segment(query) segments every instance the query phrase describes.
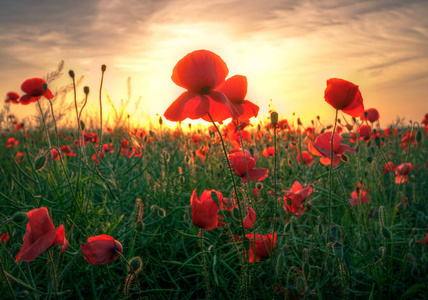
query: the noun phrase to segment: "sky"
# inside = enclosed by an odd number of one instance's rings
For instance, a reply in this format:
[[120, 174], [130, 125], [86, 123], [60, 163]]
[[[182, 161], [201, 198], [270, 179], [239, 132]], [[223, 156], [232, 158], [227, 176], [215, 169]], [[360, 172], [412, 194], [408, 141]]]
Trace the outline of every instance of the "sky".
[[[267, 113], [270, 99], [280, 115], [289, 119], [294, 112], [306, 125], [318, 115], [328, 124], [334, 121], [334, 110], [323, 98], [327, 79], [334, 77], [345, 79], [359, 85], [366, 107], [379, 109], [381, 126], [392, 124], [398, 117], [420, 122], [428, 110], [428, 0], [374, 0], [363, 1], [347, 0], [267, 0], [219, 0], [201, 1], [179, 0], [111, 0], [39, 1], [23, 0], [19, 1], [3, 1], [0, 5], [0, 96], [13, 91], [23, 94], [19, 87], [25, 79], [43, 76], [55, 69], [61, 60], [65, 60], [64, 77], [48, 86], [53, 89], [72, 82], [67, 73], [71, 68], [78, 76], [85, 75], [83, 84], [92, 88], [87, 111], [96, 110], [102, 63], [107, 65], [102, 94], [105, 115], [109, 114], [105, 93], [118, 105], [127, 97], [127, 79], [131, 78], [132, 100], [142, 99], [137, 109], [132, 104], [128, 108], [133, 121], [142, 122], [158, 113], [162, 115], [166, 109], [184, 90], [171, 81], [172, 70], [176, 63], [189, 52], [200, 49], [212, 50], [225, 61], [229, 69], [229, 77], [238, 74], [247, 76], [248, 83], [247, 99], [259, 105], [261, 116]], [[36, 112], [35, 105], [24, 106], [11, 106], [11, 111], [22, 119]], [[82, 87], [77, 96], [83, 97]]]

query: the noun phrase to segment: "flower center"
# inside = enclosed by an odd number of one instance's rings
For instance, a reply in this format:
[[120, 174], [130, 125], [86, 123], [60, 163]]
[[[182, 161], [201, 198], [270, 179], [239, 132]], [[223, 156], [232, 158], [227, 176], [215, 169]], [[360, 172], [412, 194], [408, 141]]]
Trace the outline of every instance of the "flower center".
[[208, 86], [204, 86], [203, 88], [202, 86], [200, 93], [201, 95], [205, 95], [209, 94], [210, 90], [210, 87]]

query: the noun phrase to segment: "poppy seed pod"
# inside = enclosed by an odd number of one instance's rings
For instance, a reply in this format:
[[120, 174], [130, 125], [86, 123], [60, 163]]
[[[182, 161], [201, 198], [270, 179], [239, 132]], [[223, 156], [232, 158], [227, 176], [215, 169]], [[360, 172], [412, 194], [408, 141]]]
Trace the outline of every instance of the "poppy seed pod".
[[106, 66], [104, 63], [101, 67], [101, 71], [104, 72], [106, 71]]
[[85, 86], [84, 88], [84, 92], [87, 96], [89, 94], [89, 90], [90, 91], [88, 86]]
[[270, 116], [271, 120], [271, 124], [276, 125], [278, 124], [278, 113], [274, 111], [272, 112], [271, 112]]
[[28, 216], [27, 213], [21, 212], [17, 212], [19, 213], [15, 213], [12, 217], [13, 218], [11, 218], [13, 222], [18, 223], [22, 223], [27, 221], [28, 220]]
[[75, 78], [75, 74], [73, 70], [69, 70], [69, 72], [68, 73], [71, 78]]

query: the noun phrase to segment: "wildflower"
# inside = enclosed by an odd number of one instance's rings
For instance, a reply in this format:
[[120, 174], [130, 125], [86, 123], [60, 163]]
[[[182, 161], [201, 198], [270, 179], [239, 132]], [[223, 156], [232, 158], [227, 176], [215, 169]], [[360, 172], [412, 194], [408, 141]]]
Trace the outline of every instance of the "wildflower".
[[246, 169], [248, 168], [248, 173], [249, 181], [256, 181], [254, 180], [261, 181], [268, 177], [268, 169], [260, 168], [254, 168], [256, 161], [254, 157], [250, 154], [246, 152], [244, 157], [244, 152], [240, 151], [241, 152], [235, 152], [229, 155], [229, 160], [233, 170], [241, 179], [243, 182], [247, 182], [247, 173]]
[[[222, 93], [227, 97], [230, 102], [231, 109], [236, 111], [239, 116], [233, 119], [244, 122], [248, 122], [251, 117], [257, 117], [258, 115], [259, 107], [251, 102], [245, 99], [247, 92], [247, 87], [248, 85], [246, 76], [239, 75], [235, 75], [225, 81], [215, 89]], [[205, 116], [203, 119], [207, 119]], [[210, 121], [209, 119], [206, 121]]]
[[[24, 128], [24, 123], [17, 123], [14, 128], [14, 131], [17, 131], [23, 128]], [[25, 128], [24, 131], [25, 133]]]
[[20, 98], [19, 94], [18, 94], [15, 92], [11, 92], [7, 93], [7, 94], [5, 102], [8, 103], [18, 104], [19, 102], [19, 98]]
[[367, 125], [363, 125], [358, 128], [358, 133], [360, 137], [360, 141], [361, 140], [369, 141], [371, 136], [371, 127]]
[[307, 151], [302, 151], [300, 155], [300, 153], [297, 154], [297, 161], [300, 163], [302, 163], [302, 156], [303, 158], [303, 163], [308, 166], [310, 166], [316, 161], [312, 158], [314, 157]]
[[267, 157], [274, 156], [275, 154], [275, 149], [272, 145], [271, 147], [268, 147], [264, 149], [262, 153], [263, 155], [263, 156]]
[[10, 239], [10, 237], [8, 233], [7, 232], [0, 235], [0, 242], [5, 243], [7, 243]]
[[358, 117], [364, 114], [364, 110], [363, 99], [357, 85], [345, 80], [336, 78], [332, 78], [327, 80], [327, 85], [324, 97], [326, 102], [327, 102], [337, 110], [341, 110], [345, 113], [354, 117]]
[[[310, 194], [312, 193], [313, 189], [312, 187], [303, 188], [301, 184], [297, 181], [295, 181], [292, 186], [291, 190], [287, 191], [283, 191], [287, 194], [283, 198], [284, 202], [283, 207], [286, 213], [291, 213], [301, 217], [303, 216], [303, 211], [307, 209], [302, 206], [303, 203]], [[288, 203], [290, 200], [291, 204]]]
[[410, 173], [412, 166], [412, 164], [410, 163], [403, 163], [399, 165], [398, 165], [395, 170], [396, 175], [395, 182], [396, 184], [400, 184], [405, 182], [410, 183], [409, 181], [408, 174]]
[[201, 158], [202, 163], [204, 163], [206, 159], [206, 156], [208, 152], [209, 148], [208, 146], [204, 146], [206, 147], [201, 147], [196, 150], [196, 155]]
[[6, 148], [9, 148], [13, 146], [18, 145], [19, 141], [18, 140], [14, 140], [16, 139], [12, 137], [10, 139], [9, 137], [6, 143]]
[[[317, 137], [314, 144], [311, 140], [308, 145], [309, 151], [314, 155], [323, 157], [320, 160], [321, 164], [326, 165], [331, 164], [331, 138], [332, 132], [325, 132]], [[336, 133], [335, 133], [333, 137], [333, 166], [337, 166], [342, 158], [345, 162], [348, 158], [343, 154], [346, 152], [351, 152], [355, 154], [356, 150], [349, 146], [345, 144], [341, 144], [342, 136]]]
[[246, 249], [245, 253], [248, 258], [250, 263], [258, 262], [261, 258], [269, 258], [271, 254], [275, 249], [276, 245], [277, 233], [272, 234], [264, 235], [254, 233], [250, 233], [245, 235], [246, 238], [250, 240], [250, 246], [248, 250]]
[[[371, 122], [372, 123], [376, 122], [380, 117], [379, 112], [374, 108], [370, 108], [366, 110], [365, 110], [363, 115], [359, 118], [363, 121], [367, 120]], [[364, 116], [367, 115], [367, 117]]]
[[63, 153], [64, 152], [67, 156], [76, 156], [77, 154], [73, 152], [71, 148], [69, 147], [71, 146], [65, 145], [61, 145], [61, 149]]
[[247, 214], [243, 221], [244, 228], [248, 229], [253, 228], [253, 226], [256, 220], [256, 215], [255, 211], [251, 207], [247, 207]]
[[108, 235], [102, 234], [94, 237], [90, 237], [86, 243], [82, 243], [80, 247], [85, 259], [89, 264], [94, 265], [102, 265], [113, 262], [121, 255], [116, 252], [123, 253], [123, 248], [120, 242], [119, 242], [112, 237]]
[[218, 222], [219, 207], [214, 201], [211, 196], [211, 193], [214, 192], [217, 194], [220, 204], [223, 197], [221, 193], [213, 190], [205, 190], [200, 197], [200, 199], [197, 198], [196, 187], [192, 194], [190, 201], [192, 209], [192, 220], [194, 225], [198, 227], [208, 231], [213, 229], [217, 226]]
[[397, 169], [397, 164], [396, 166], [393, 162], [389, 162], [384, 165], [382, 173], [385, 174], [393, 172], [395, 172], [396, 167]]
[[370, 189], [366, 188], [362, 188], [364, 187], [359, 182], [358, 188], [351, 193], [351, 198], [349, 201], [351, 205], [352, 206], [359, 205], [360, 201], [362, 203], [370, 203], [370, 199], [367, 193], [370, 193]]
[[198, 50], [188, 54], [177, 63], [173, 70], [172, 78], [173, 82], [187, 90], [178, 97], [168, 108], [164, 114], [165, 118], [171, 121], [182, 121], [187, 118], [193, 119], [206, 118], [208, 112], [215, 122], [223, 123], [222, 121], [236, 115], [236, 113], [232, 114], [229, 101], [223, 93], [215, 90], [225, 79], [229, 72], [226, 63], [217, 55], [212, 52], [205, 50]]
[[22, 96], [19, 101], [20, 104], [27, 105], [29, 104], [38, 101], [43, 95], [46, 99], [46, 94], [47, 94], [50, 99], [52, 99], [53, 95], [49, 89], [46, 90], [46, 93], [42, 85], [46, 84], [45, 80], [44, 80], [40, 78], [33, 78], [25, 81], [24, 82], [21, 86], [22, 91], [23, 91], [27, 94], [23, 96]]
[[65, 237], [65, 232], [63, 224], [55, 228], [49, 215], [46, 207], [42, 207], [37, 209], [34, 209], [28, 212], [28, 221], [25, 234], [23, 238], [24, 243], [23, 243], [22, 247], [16, 257], [16, 262], [20, 259], [27, 262], [33, 261], [35, 259], [43, 252], [52, 246], [61, 245], [61, 253], [65, 251], [69, 244]]
[[15, 157], [15, 159], [17, 162], [21, 162], [21, 158], [23, 158], [25, 154], [22, 152], [18, 152]]

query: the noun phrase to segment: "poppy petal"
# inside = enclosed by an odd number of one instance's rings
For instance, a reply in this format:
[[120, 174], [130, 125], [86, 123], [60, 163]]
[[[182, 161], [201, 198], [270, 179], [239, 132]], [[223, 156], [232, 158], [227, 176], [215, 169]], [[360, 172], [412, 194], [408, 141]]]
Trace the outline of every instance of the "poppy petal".
[[210, 106], [210, 102], [208, 98], [197, 93], [193, 92], [186, 91], [179, 96], [168, 108], [165, 112], [164, 116], [167, 120], [174, 121], [182, 121], [187, 118], [194, 119], [198, 119], [205, 115], [209, 110]]
[[[268, 171], [270, 170], [263, 168], [253, 168], [253, 169], [249, 171], [249, 180], [252, 181], [261, 181], [267, 178], [268, 176]], [[240, 178], [243, 182], [247, 182], [247, 178], [248, 177], [244, 176]]]
[[37, 239], [20, 257], [21, 260], [28, 262], [32, 261], [38, 257], [39, 255], [52, 246], [54, 242], [57, 237], [57, 230], [53, 230], [46, 233], [42, 236]]
[[247, 92], [247, 87], [248, 85], [246, 76], [238, 75], [236, 75], [231, 77], [225, 81], [219, 86], [218, 86], [216, 90], [222, 92], [231, 102], [236, 103], [244, 100], [246, 96]]

